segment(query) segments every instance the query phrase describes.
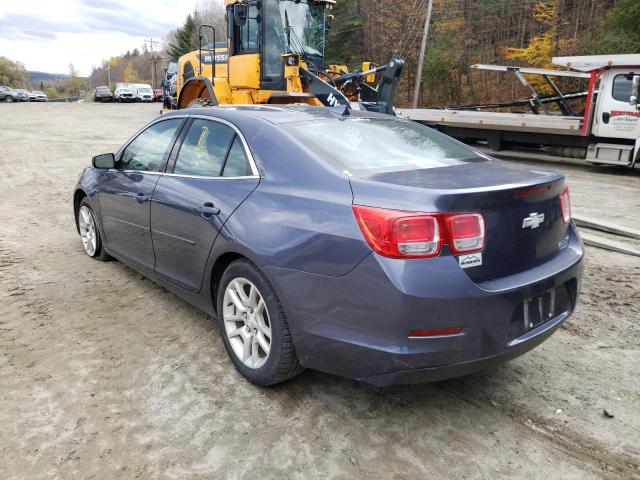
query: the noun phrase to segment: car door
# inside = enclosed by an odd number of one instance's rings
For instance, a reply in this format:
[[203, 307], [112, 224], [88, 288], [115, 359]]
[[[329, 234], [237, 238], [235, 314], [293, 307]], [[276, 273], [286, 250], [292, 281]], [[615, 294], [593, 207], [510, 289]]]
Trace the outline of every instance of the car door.
[[231, 214], [258, 185], [259, 176], [246, 141], [236, 127], [225, 121], [206, 118], [194, 118], [183, 136], [183, 140], [177, 145], [166, 173], [161, 176], [155, 189], [151, 205], [151, 225], [156, 262], [156, 274], [189, 291], [196, 292], [200, 290], [209, 253], [219, 231]]
[[102, 173], [100, 194], [98, 194], [102, 224], [108, 249], [152, 271], [155, 263], [150, 230], [150, 202], [156, 184], [164, 168], [169, 151], [174, 142], [178, 132], [185, 118], [171, 118], [154, 123], [141, 132], [123, 148], [116, 158], [115, 168]]
[[633, 74], [623, 70], [611, 70], [605, 74], [601, 85], [598, 102], [598, 110], [596, 115], [594, 133], [597, 137], [606, 138], [616, 138], [637, 139], [640, 135], [640, 113], [635, 106], [629, 105]]

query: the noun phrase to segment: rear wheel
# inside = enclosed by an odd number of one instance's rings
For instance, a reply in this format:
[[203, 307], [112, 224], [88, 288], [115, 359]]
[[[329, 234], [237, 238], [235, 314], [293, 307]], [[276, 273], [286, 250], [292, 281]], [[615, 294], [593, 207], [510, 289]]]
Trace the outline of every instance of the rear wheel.
[[77, 216], [77, 223], [85, 253], [89, 256], [100, 261], [107, 261], [112, 258], [104, 251], [104, 245], [94, 212], [87, 201], [83, 199], [80, 204]]
[[218, 289], [217, 310], [221, 333], [225, 347], [237, 370], [251, 382], [262, 386], [273, 385], [285, 381], [297, 375], [302, 371], [295, 352], [289, 327], [279, 300], [271, 285], [259, 269], [245, 258], [231, 263], [223, 275]]
[[12, 103], [14, 101], [13, 97], [12, 97], [9, 95], [7, 95], [5, 99], [6, 102], [8, 103]]

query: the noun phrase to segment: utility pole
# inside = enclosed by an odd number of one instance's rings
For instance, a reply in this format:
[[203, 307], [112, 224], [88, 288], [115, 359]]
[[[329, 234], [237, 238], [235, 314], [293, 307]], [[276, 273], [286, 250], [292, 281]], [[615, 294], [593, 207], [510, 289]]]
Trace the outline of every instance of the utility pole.
[[151, 69], [152, 77], [152, 86], [155, 90], [156, 87], [157, 71], [157, 64], [159, 60], [158, 56], [154, 53], [154, 44], [159, 44], [159, 41], [154, 41], [152, 38], [144, 41], [150, 43], [151, 56], [152, 70]]
[[412, 107], [417, 108], [418, 103], [421, 79], [427, 40], [429, 29], [432, 12], [433, 0], [428, 0], [428, 4], [426, 14], [424, 29], [422, 40], [416, 77]]

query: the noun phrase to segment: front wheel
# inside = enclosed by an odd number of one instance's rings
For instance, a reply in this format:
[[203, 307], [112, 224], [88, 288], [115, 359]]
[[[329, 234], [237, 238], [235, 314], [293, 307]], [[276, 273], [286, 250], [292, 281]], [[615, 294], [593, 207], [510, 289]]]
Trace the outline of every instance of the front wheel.
[[101, 261], [108, 261], [111, 257], [105, 252], [102, 237], [93, 211], [86, 199], [83, 199], [80, 204], [77, 215], [77, 224], [83, 246], [86, 254], [95, 259]]
[[258, 385], [267, 386], [283, 382], [299, 374], [302, 370], [295, 352], [291, 335], [280, 301], [267, 279], [255, 265], [246, 259], [232, 262], [223, 275], [218, 289], [217, 314], [224, 345], [237, 370], [251, 382]]

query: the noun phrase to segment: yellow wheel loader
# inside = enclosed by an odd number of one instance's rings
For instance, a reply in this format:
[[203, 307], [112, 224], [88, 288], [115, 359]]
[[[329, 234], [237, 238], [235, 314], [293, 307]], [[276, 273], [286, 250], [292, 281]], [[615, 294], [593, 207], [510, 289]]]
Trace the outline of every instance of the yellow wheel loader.
[[404, 63], [401, 58], [393, 56], [387, 65], [378, 66], [370, 62], [364, 62], [362, 68], [351, 72], [343, 65], [327, 65], [324, 60], [325, 42], [332, 17], [328, 15], [336, 0], [225, 0], [227, 42], [216, 42], [216, 30], [211, 25], [201, 25], [199, 32], [199, 49], [180, 57], [177, 70], [176, 95], [165, 102], [165, 109], [180, 109], [192, 106], [213, 106], [221, 104], [278, 104], [301, 103], [328, 107], [349, 106], [393, 115], [395, 94]]

